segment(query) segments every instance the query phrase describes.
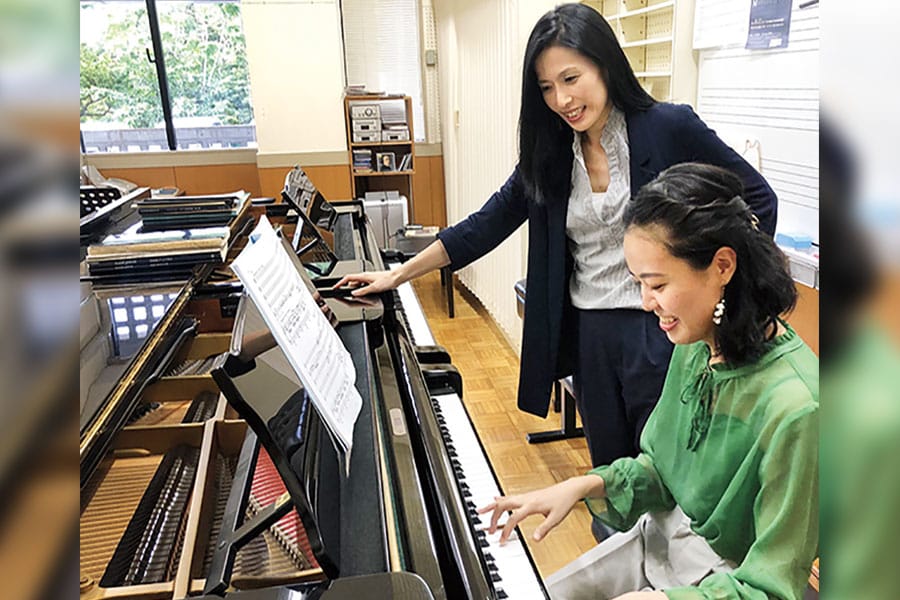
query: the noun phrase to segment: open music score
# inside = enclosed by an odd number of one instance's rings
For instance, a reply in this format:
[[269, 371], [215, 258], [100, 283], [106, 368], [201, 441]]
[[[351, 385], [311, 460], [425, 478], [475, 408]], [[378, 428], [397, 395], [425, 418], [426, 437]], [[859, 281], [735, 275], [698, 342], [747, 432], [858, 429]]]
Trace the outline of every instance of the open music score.
[[345, 468], [349, 469], [354, 427], [362, 405], [362, 400], [355, 386], [356, 374], [352, 359], [329, 322], [319, 308], [310, 290], [266, 216], [261, 216], [257, 226], [250, 235], [248, 243], [230, 266], [241, 281], [294, 370], [309, 394], [314, 406], [344, 454]]

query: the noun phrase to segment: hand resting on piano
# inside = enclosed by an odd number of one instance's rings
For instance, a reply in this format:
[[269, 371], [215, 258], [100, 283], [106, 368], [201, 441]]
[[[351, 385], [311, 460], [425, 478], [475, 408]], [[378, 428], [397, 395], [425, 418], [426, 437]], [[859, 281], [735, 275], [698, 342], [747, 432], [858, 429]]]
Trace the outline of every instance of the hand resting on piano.
[[350, 274], [345, 276], [335, 284], [333, 288], [352, 287], [357, 287], [350, 293], [355, 297], [388, 291], [396, 288], [406, 282], [450, 264], [450, 258], [441, 241], [437, 240], [411, 259], [402, 264], [399, 268], [387, 271], [378, 271]]

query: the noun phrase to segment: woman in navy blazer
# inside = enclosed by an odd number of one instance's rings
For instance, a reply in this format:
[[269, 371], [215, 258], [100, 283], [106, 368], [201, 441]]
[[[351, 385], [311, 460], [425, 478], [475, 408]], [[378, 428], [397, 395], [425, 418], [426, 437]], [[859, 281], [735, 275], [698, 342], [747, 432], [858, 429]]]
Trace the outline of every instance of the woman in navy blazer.
[[[625, 200], [667, 167], [687, 161], [710, 163], [727, 168], [743, 179], [744, 197], [766, 232], [774, 234], [777, 205], [773, 191], [758, 173], [709, 129], [689, 106], [656, 102], [641, 88], [611, 28], [598, 12], [582, 4], [564, 4], [542, 16], [531, 33], [525, 56], [519, 130], [519, 163], [509, 178], [479, 211], [438, 234], [439, 240], [395, 271], [349, 275], [337, 284], [366, 284], [354, 296], [383, 291], [448, 264], [456, 271], [488, 253], [527, 220], [529, 228], [527, 285], [518, 397], [519, 409], [540, 416], [547, 416], [552, 382], [574, 373], [577, 399], [594, 465], [608, 464], [618, 457], [637, 454], [641, 428], [659, 396], [672, 348], [654, 315], [640, 311], [639, 293], [635, 284], [636, 306], [624, 309], [594, 310], [573, 307], [571, 285], [578, 249], [567, 233], [574, 188], [590, 179], [589, 202], [607, 203], [617, 177]], [[597, 236], [609, 236], [612, 250], [621, 254], [623, 235], [614, 225], [608, 228], [597, 227]], [[613, 136], [603, 137], [604, 126], [613, 122], [615, 112], [625, 148], [617, 147]], [[628, 155], [628, 167], [615, 172], [611, 153], [621, 157], [623, 149]], [[590, 287], [581, 295], [591, 301]]]

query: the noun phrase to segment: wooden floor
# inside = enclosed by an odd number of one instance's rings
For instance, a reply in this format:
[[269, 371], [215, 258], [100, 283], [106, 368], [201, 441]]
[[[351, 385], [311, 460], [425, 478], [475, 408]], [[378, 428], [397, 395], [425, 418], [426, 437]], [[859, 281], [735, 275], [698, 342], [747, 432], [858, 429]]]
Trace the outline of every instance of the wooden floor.
[[[551, 411], [546, 420], [519, 411], [516, 406], [518, 358], [486, 310], [460, 284], [455, 287], [455, 319], [448, 318], [445, 293], [436, 272], [414, 281], [414, 287], [437, 343], [447, 349], [463, 380], [463, 400], [505, 493], [512, 494], [550, 485], [574, 475], [581, 475], [591, 468], [584, 438], [534, 445], [528, 444], [525, 438], [527, 432], [559, 428], [559, 414]], [[529, 517], [520, 527], [542, 576], [546, 577], [595, 545], [590, 529], [590, 516], [583, 503], [579, 503], [566, 519], [540, 543], [530, 538], [541, 517]], [[510, 288], [510, 300], [514, 302], [514, 291]]]

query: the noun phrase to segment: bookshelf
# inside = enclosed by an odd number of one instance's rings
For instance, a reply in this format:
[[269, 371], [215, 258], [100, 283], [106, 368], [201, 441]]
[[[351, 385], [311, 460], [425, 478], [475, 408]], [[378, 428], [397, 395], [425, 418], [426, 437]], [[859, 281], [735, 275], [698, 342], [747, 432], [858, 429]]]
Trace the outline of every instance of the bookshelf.
[[411, 221], [413, 222], [413, 176], [415, 172], [415, 148], [412, 115], [412, 103], [410, 96], [388, 95], [347, 95], [344, 99], [344, 110], [351, 178], [351, 188], [354, 199], [363, 197], [366, 192], [395, 190], [407, 198]]
[[696, 97], [697, 75], [697, 62], [692, 47], [693, 23], [693, 3], [682, 0], [584, 0], [583, 3], [589, 5], [604, 16], [614, 31], [641, 85], [657, 100], [694, 104]]

